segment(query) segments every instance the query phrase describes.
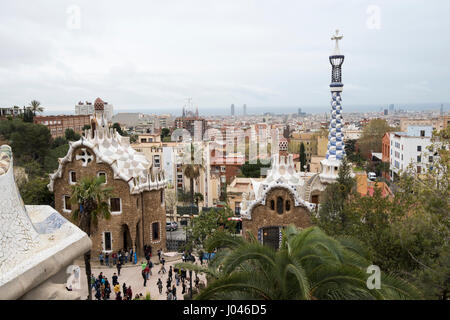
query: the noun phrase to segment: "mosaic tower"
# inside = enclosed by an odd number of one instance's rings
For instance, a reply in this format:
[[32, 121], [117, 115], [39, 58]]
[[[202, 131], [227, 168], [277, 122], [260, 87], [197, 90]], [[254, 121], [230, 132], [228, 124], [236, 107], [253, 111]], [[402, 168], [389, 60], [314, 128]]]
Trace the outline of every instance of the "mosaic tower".
[[342, 124], [342, 118], [341, 93], [343, 90], [343, 86], [341, 76], [341, 68], [344, 61], [344, 55], [340, 54], [339, 46], [338, 42], [344, 37], [339, 34], [339, 30], [336, 30], [336, 34], [330, 39], [336, 41], [335, 49], [329, 60], [332, 66], [332, 71], [330, 88], [332, 96], [331, 103], [331, 118], [329, 126], [329, 132], [326, 158], [321, 163], [322, 165], [321, 178], [325, 182], [331, 182], [336, 179], [341, 160], [342, 160], [345, 155], [345, 148], [343, 139]]

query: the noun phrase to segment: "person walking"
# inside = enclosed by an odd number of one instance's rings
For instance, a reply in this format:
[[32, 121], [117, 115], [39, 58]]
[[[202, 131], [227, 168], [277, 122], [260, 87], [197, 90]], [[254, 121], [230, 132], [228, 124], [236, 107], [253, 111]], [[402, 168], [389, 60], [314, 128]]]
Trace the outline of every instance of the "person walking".
[[148, 265], [148, 263], [145, 267], [144, 271], [146, 276], [147, 280], [149, 279], [149, 275], [150, 269]]
[[134, 257], [133, 253], [133, 249], [131, 247], [129, 254], [130, 263], [131, 262], [133, 262], [133, 257]]
[[110, 267], [109, 266], [109, 255], [107, 252], [105, 255], [105, 262], [106, 266]]
[[147, 280], [147, 276], [145, 270], [142, 270], [141, 273], [144, 280], [144, 282], [143, 286], [146, 287]]
[[149, 273], [150, 277], [152, 274], [152, 272], [153, 264], [151, 260], [148, 261]]
[[177, 300], [176, 292], [177, 290], [175, 285], [175, 283], [172, 287], [173, 300]]
[[198, 290], [199, 286], [199, 281], [200, 281], [197, 275], [196, 274], [195, 282], [195, 286]]
[[162, 256], [161, 261], [161, 262], [164, 267], [165, 263], [165, 258], [163, 257]]
[[122, 263], [119, 261], [116, 266], [117, 267], [117, 271], [119, 277], [120, 275], [120, 271], [122, 267]]
[[172, 280], [172, 274], [173, 272], [172, 267], [171, 265], [168, 272], [168, 276], [170, 280], [171, 282]]
[[118, 285], [118, 277], [116, 273], [114, 273], [112, 277], [112, 283], [114, 287], [117, 283]]
[[117, 299], [117, 295], [120, 294], [120, 287], [119, 283], [116, 283], [114, 286], [114, 291], [116, 295], [116, 297]]
[[99, 255], [99, 260], [101, 265], [103, 265], [103, 260], [104, 262], [103, 258], [103, 254], [101, 252]]
[[177, 273], [175, 273], [175, 276], [176, 286], [179, 286], [180, 278], [179, 274]]
[[126, 300], [132, 300], [132, 290], [130, 285], [127, 289], [127, 297], [128, 299]]
[[182, 282], [182, 294], [184, 295], [186, 292], [186, 285], [184, 279]]
[[127, 287], [125, 281], [122, 286], [123, 292], [123, 297], [125, 298], [126, 297]]
[[166, 270], [163, 264], [161, 264], [161, 267], [159, 271], [158, 270], [158, 274], [162, 274], [161, 273], [163, 274], [166, 273]]
[[159, 293], [162, 294], [162, 290], [163, 286], [161, 279], [159, 278], [157, 282], [157, 286], [159, 290]]
[[161, 263], [161, 249], [158, 249], [157, 253], [158, 255], [159, 262]]
[[121, 294], [121, 292], [119, 291], [116, 296], [116, 300], [123, 300]]
[[128, 255], [129, 255], [128, 251], [125, 251], [124, 258], [124, 260], [123, 258], [125, 265], [128, 261]]
[[113, 263], [114, 267], [117, 263], [117, 253], [113, 252], [112, 255]]
[[172, 294], [171, 290], [168, 290], [167, 296], [167, 300], [173, 300], [173, 292]]

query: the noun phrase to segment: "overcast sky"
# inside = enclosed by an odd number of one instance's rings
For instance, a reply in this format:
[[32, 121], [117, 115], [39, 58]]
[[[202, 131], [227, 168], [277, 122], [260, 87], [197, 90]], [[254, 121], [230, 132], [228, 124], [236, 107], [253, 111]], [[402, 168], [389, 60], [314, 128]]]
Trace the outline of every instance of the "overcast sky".
[[188, 96], [200, 110], [228, 109], [232, 103], [240, 107], [244, 102], [248, 106], [329, 106], [330, 67], [328, 59], [335, 45], [329, 38], [337, 27], [345, 35], [340, 46], [345, 58], [343, 69], [343, 105], [374, 104], [440, 102], [450, 102], [450, 18], [450, 0], [390, 0], [386, 1], [326, 0], [311, 1], [241, 0], [76, 1], [59, 1], [0, 0], [0, 106], [25, 105], [33, 99], [38, 99], [47, 110], [74, 110], [75, 102], [87, 100], [92, 101], [98, 96], [122, 110], [141, 108], [154, 112], [163, 112], [172, 108], [181, 109]]

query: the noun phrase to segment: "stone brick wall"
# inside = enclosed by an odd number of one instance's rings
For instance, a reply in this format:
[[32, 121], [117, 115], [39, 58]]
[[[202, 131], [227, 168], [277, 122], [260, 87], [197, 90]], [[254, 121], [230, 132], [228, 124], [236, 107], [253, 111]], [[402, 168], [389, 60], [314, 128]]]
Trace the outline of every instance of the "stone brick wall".
[[[92, 255], [95, 260], [101, 251], [102, 252], [104, 245], [103, 232], [107, 231], [111, 232], [112, 244], [112, 250], [116, 252], [124, 247], [124, 238], [126, 235], [128, 247], [135, 246], [138, 253], [142, 254], [144, 244], [152, 246], [152, 252], [154, 253], [159, 249], [165, 250], [166, 245], [165, 240], [165, 227], [166, 217], [164, 203], [161, 205], [160, 190], [146, 191], [140, 194], [132, 195], [127, 182], [120, 179], [114, 179], [114, 175], [113, 171], [108, 164], [102, 163], [96, 163], [95, 155], [93, 151], [88, 148], [86, 148], [95, 158], [85, 167], [82, 166], [81, 160], [74, 160], [81, 148], [79, 148], [73, 152], [73, 156], [72, 162], [67, 163], [62, 170], [62, 177], [55, 179], [54, 185], [55, 195], [55, 209], [70, 220], [71, 218], [71, 212], [64, 210], [64, 204], [63, 199], [64, 195], [70, 196], [71, 192], [71, 186], [69, 180], [69, 171], [75, 171], [77, 176], [77, 181], [86, 176], [97, 176], [98, 172], [106, 172], [106, 186], [112, 187], [114, 196], [121, 199], [121, 214], [111, 214], [111, 218], [107, 220], [101, 217], [98, 218], [98, 226], [91, 232], [91, 239], [93, 243], [92, 250]], [[152, 241], [151, 237], [152, 225], [153, 221], [160, 223], [160, 241]]]
[[[249, 231], [257, 238], [259, 229], [264, 227], [275, 226], [286, 226], [293, 224], [299, 228], [306, 228], [312, 225], [311, 222], [310, 215], [307, 209], [301, 206], [295, 207], [294, 204], [294, 199], [288, 190], [281, 188], [277, 188], [272, 190], [267, 194], [266, 205], [259, 205], [255, 206], [251, 213], [251, 220], [243, 219], [243, 234], [247, 237], [246, 233]], [[277, 198], [279, 197], [283, 198], [283, 214], [277, 214]], [[290, 210], [286, 211], [286, 200], [290, 200]], [[271, 200], [274, 200], [274, 210], [271, 209]]]

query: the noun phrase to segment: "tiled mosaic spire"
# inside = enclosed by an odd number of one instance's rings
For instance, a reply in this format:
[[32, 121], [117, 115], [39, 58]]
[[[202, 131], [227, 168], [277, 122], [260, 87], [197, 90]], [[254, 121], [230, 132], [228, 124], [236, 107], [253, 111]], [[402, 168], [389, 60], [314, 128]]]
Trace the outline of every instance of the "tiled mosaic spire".
[[330, 62], [332, 66], [332, 81], [330, 85], [332, 95], [331, 106], [332, 107], [331, 114], [331, 118], [329, 128], [328, 144], [327, 148], [326, 159], [333, 160], [341, 160], [345, 155], [342, 127], [342, 118], [341, 93], [343, 89], [343, 85], [341, 81], [341, 69], [344, 59], [344, 55], [341, 55], [339, 50], [338, 43], [343, 37], [342, 35], [338, 35], [339, 31], [336, 29], [336, 35], [331, 38], [331, 39], [336, 41], [335, 53], [329, 57]]

